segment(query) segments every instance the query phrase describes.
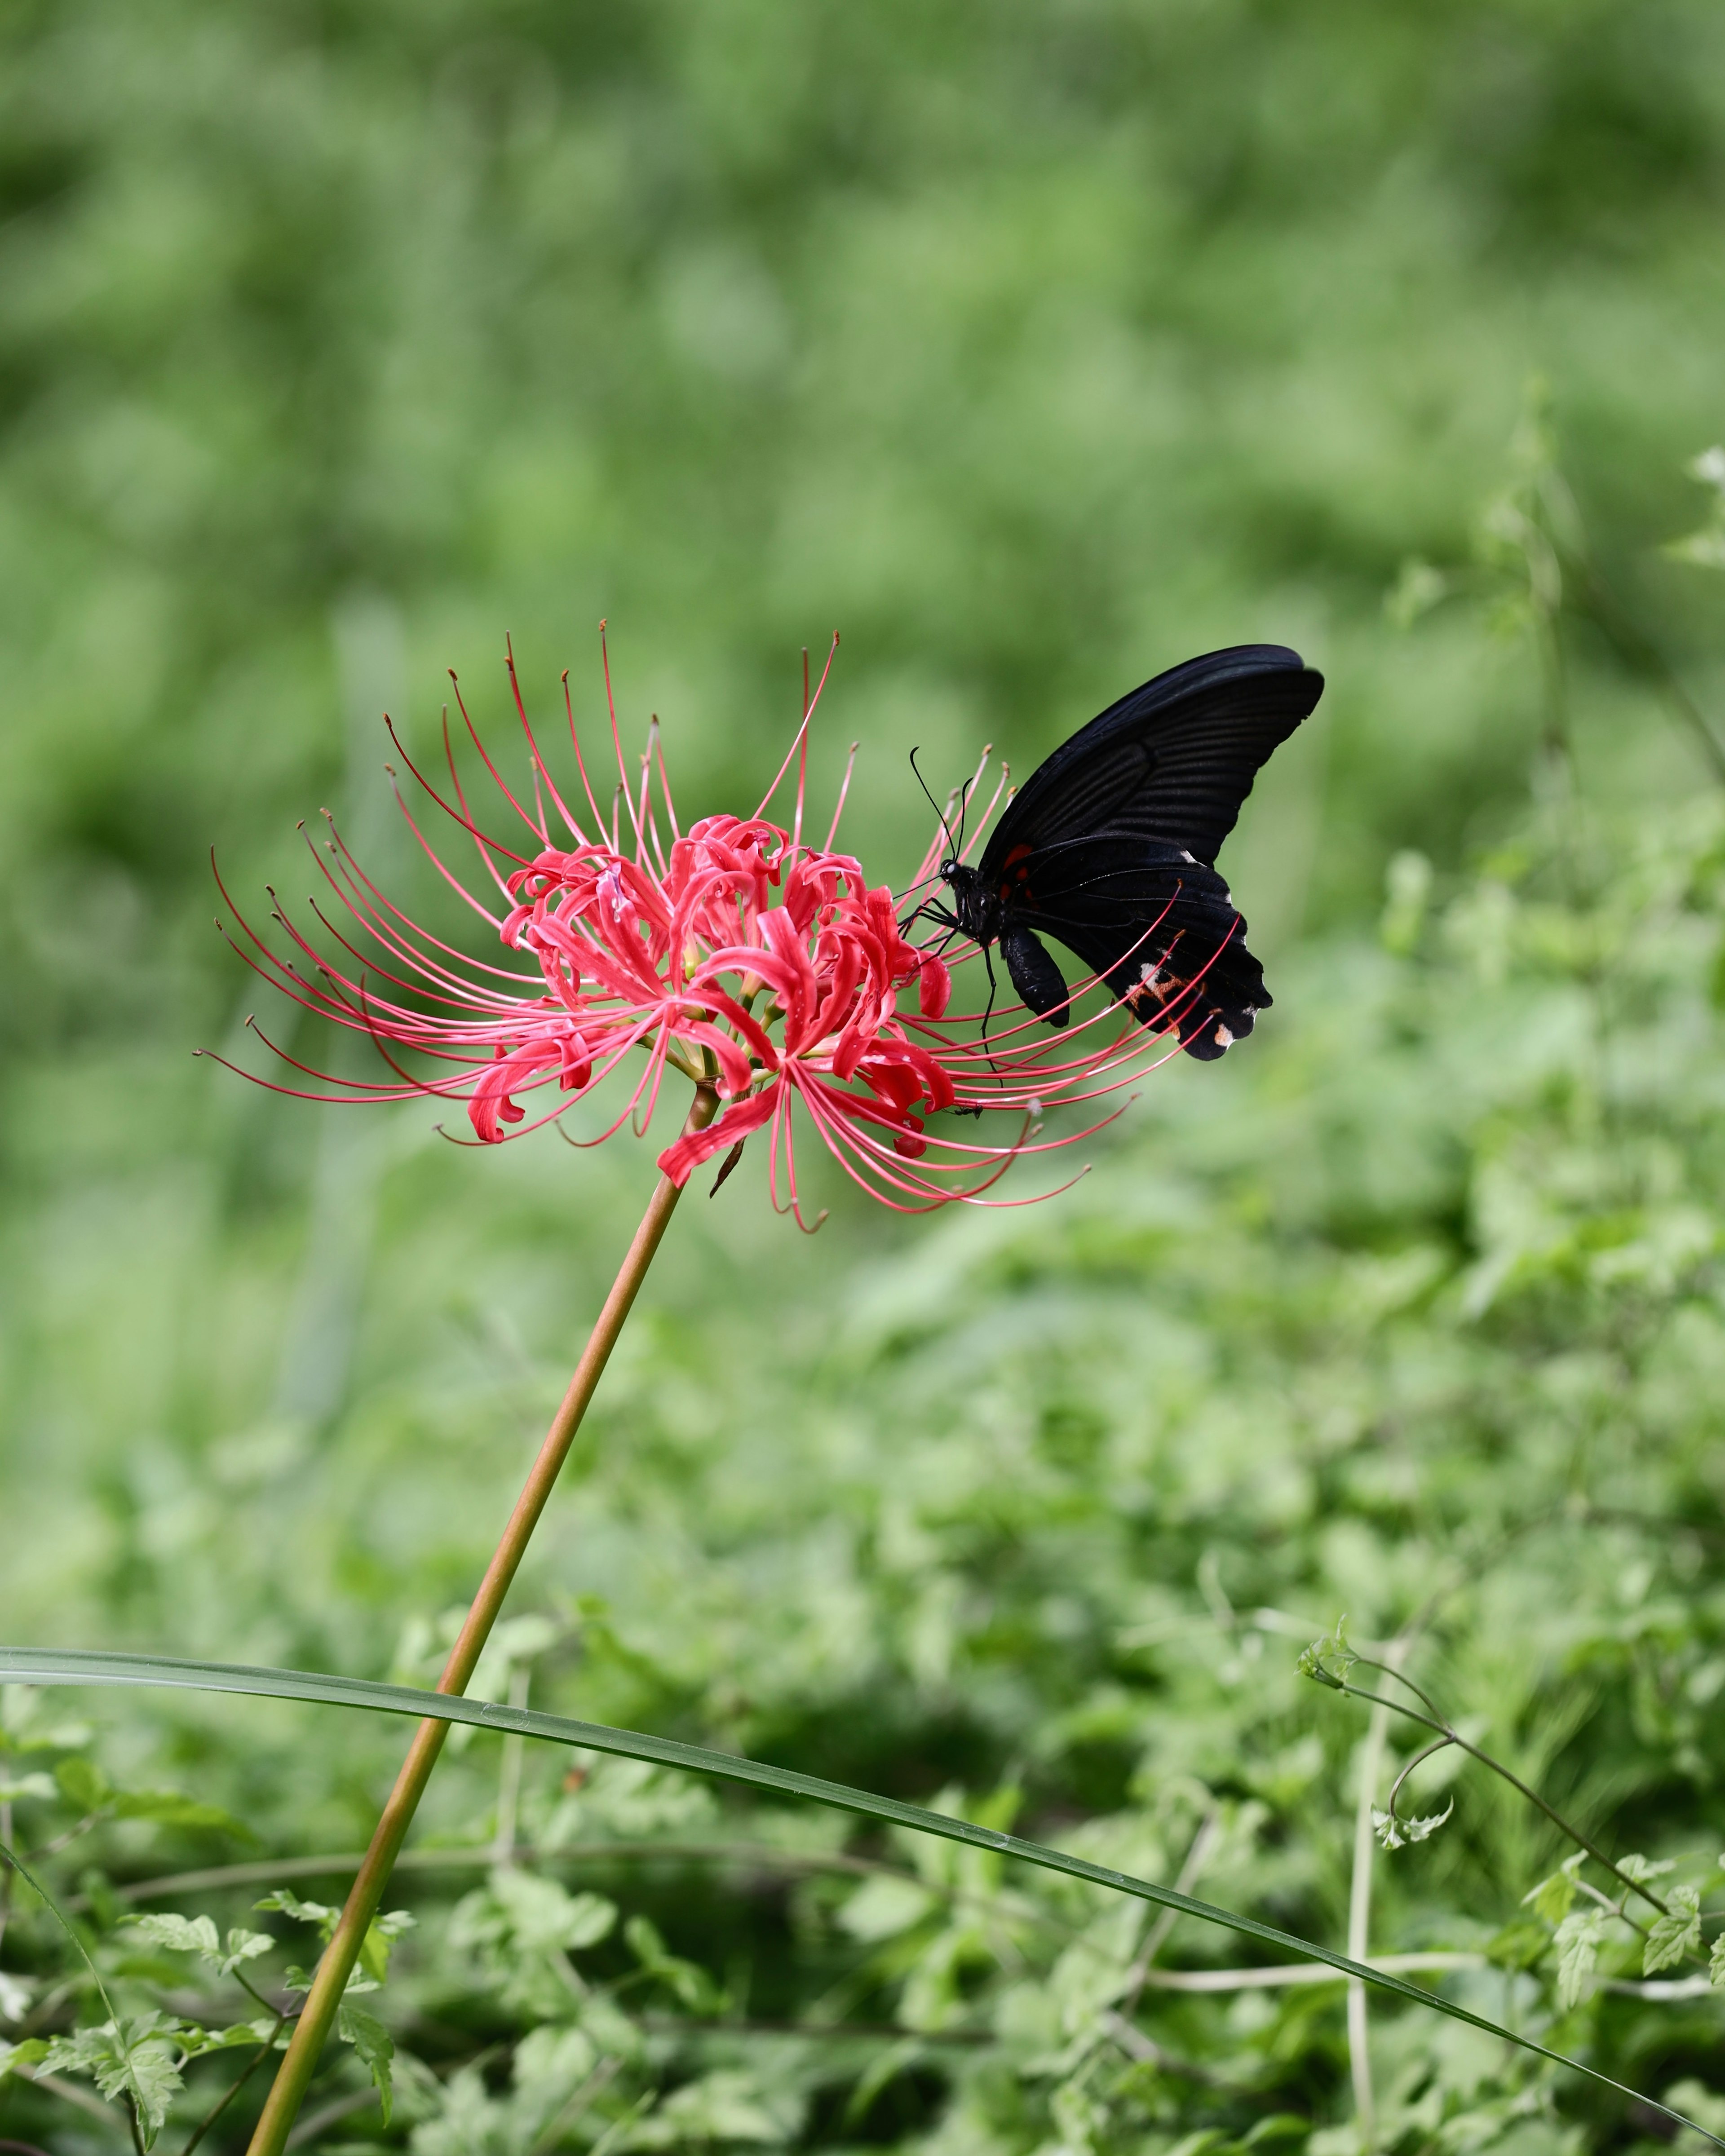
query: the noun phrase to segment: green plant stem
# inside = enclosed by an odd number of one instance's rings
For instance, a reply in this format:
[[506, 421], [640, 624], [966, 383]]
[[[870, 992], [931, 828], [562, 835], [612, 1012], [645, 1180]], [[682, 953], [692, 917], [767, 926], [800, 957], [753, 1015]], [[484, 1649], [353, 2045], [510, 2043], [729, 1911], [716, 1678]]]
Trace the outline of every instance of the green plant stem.
[[1665, 1915], [1671, 1913], [1666, 1902], [1643, 1883], [1634, 1880], [1502, 1763], [1465, 1738], [1440, 1715], [1428, 1697], [1401, 1672], [1363, 1656], [1353, 1657], [1362, 1666], [1378, 1669], [1412, 1689], [1433, 1712], [1428, 1714], [1349, 1683], [1327, 1672], [1321, 1681], [1330, 1688], [1395, 1713], [1430, 1729], [1503, 1779], [1563, 1834], [1630, 1891]]
[[[15, 1876], [10, 1866], [0, 1866], [0, 1948], [3, 1946], [12, 1911]], [[0, 1803], [0, 1843], [10, 1848], [13, 1837], [13, 1807], [10, 1800]]]
[[[1386, 1703], [1373, 1709], [1361, 1755], [1349, 1898], [1348, 1952], [1353, 1959], [1364, 1963], [1368, 1958], [1374, 1839], [1372, 1813], [1387, 1739], [1390, 1713]], [[1358, 1979], [1348, 1980], [1346, 2015], [1351, 2078], [1357, 2128], [1363, 2156], [1368, 2156], [1376, 2142], [1375, 2098], [1369, 2052], [1369, 2017], [1365, 1987]], [[1411, 1643], [1403, 1636], [1389, 1649], [1393, 1661], [1379, 1666], [1396, 1675]]]
[[[421, 1722], [326, 1951], [249, 2146], [248, 2156], [281, 2156], [399, 1851], [446, 1738], [449, 1723], [431, 1717]], [[598, 1384], [680, 1197], [680, 1188], [661, 1176], [436, 1686], [442, 1694], [459, 1695], [470, 1681]], [[713, 1088], [698, 1086], [685, 1129], [697, 1132], [711, 1121], [719, 1104]]]

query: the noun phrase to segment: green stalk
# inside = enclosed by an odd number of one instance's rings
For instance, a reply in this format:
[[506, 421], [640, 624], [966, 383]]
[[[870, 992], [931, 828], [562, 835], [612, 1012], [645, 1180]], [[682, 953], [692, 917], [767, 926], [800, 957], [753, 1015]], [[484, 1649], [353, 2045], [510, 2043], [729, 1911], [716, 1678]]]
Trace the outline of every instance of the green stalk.
[[[421, 1722], [316, 1974], [249, 2147], [248, 2156], [281, 2156], [402, 1845], [448, 1734], [449, 1722], [430, 1717]], [[438, 1682], [438, 1692], [459, 1696], [466, 1688], [680, 1194], [680, 1187], [661, 1176]], [[713, 1088], [699, 1085], [685, 1128], [696, 1132], [711, 1122], [719, 1104]]]

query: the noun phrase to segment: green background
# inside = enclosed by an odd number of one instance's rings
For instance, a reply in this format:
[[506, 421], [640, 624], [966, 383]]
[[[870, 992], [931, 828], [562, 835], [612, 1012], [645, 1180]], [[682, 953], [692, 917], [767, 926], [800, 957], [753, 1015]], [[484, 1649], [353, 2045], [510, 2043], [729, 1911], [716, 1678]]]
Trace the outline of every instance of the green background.
[[[1165, 1071], [1073, 1199], [1025, 1214], [901, 1224], [846, 1198], [812, 1244], [768, 1210], [760, 1162], [680, 1217], [520, 1594], [565, 1627], [536, 1702], [696, 1734], [914, 1796], [1016, 1776], [1047, 1834], [1193, 1776], [1314, 1806], [1307, 1853], [1266, 1855], [1238, 1889], [1336, 1933], [1352, 1822], [1346, 1710], [1290, 1693], [1285, 1639], [1255, 1706], [1228, 1656], [1150, 1670], [1132, 1656], [1255, 1599], [1388, 1632], [1458, 1552], [1571, 1499], [1651, 1520], [1651, 1553], [1587, 1538], [1480, 1593], [1454, 1681], [1508, 1731], [1573, 1677], [1576, 1600], [1666, 1558], [1713, 1486], [1712, 772], [1623, 640], [1559, 607], [1557, 675], [1486, 616], [1517, 580], [1478, 539], [1540, 376], [1594, 563], [1706, 708], [1725, 685], [1717, 581], [1657, 552], [1707, 515], [1684, 464], [1725, 429], [1725, 15], [1705, 0], [812, 4], [20, 5], [0, 30], [0, 1634], [424, 1677], [436, 1622], [466, 1591], [654, 1176], [649, 1147], [449, 1149], [419, 1107], [343, 1115], [250, 1091], [190, 1051], [232, 1046], [263, 996], [213, 930], [209, 846], [243, 901], [308, 888], [295, 823], [331, 806], [367, 858], [429, 913], [440, 902], [388, 803], [380, 711], [429, 750], [453, 666], [488, 741], [507, 740], [506, 633], [533, 711], [602, 714], [596, 624], [606, 616], [626, 730], [660, 713], [684, 814], [752, 807], [796, 722], [802, 649], [843, 637], [813, 757], [818, 802], [859, 740], [848, 836], [879, 880], [902, 879], [927, 834], [905, 756], [954, 779], [992, 739], [1021, 771], [1139, 679], [1217, 644], [1289, 640], [1330, 677], [1320, 713], [1270, 767], [1224, 858], [1278, 1004], [1226, 1069]], [[273, 1708], [109, 1709], [118, 1743], [245, 1813], [270, 1847], [352, 1845], [395, 1742]], [[1720, 1831], [1712, 1779], [1644, 1716], [1627, 1649], [1532, 1745], [1603, 1810], [1651, 1790], [1626, 1847]], [[1508, 1913], [1551, 1851], [1485, 1800], [1431, 1905]], [[1434, 865], [1434, 927], [1380, 925], [1388, 863], [1409, 848]], [[1461, 596], [1407, 627], [1385, 605], [1410, 557], [1441, 564]], [[1337, 2105], [1334, 2002], [1299, 2111]], [[1641, 1325], [1660, 1341], [1658, 1409], [1633, 1410]], [[1695, 1604], [1672, 1621], [1700, 1665], [1715, 1652]], [[443, 1830], [485, 1799], [455, 1770]], [[1596, 1278], [1589, 1251], [1656, 1252]]]

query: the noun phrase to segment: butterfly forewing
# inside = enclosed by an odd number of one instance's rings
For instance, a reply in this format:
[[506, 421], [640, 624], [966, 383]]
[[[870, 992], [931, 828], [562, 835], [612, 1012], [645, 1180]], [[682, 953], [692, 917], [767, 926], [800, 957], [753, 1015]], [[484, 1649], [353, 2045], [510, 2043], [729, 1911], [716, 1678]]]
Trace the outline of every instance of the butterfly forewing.
[[1322, 679], [1286, 647], [1250, 644], [1211, 654], [1155, 677], [1107, 709], [1045, 761], [1009, 804], [978, 865], [991, 885], [1015, 846], [1042, 847], [1103, 836], [1131, 836], [1189, 851], [1200, 861], [1213, 863], [1262, 763], [1312, 710], [1322, 689]]

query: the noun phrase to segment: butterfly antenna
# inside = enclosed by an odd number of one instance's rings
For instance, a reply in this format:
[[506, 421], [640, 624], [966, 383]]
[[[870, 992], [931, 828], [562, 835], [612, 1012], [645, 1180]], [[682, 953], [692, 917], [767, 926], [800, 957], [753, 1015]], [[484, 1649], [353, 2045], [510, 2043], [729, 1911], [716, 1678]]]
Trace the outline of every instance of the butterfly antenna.
[[914, 747], [910, 753], [911, 766], [921, 788], [936, 814], [947, 842], [949, 859], [956, 856], [951, 827], [945, 814], [927, 787], [916, 762], [918, 749]]

